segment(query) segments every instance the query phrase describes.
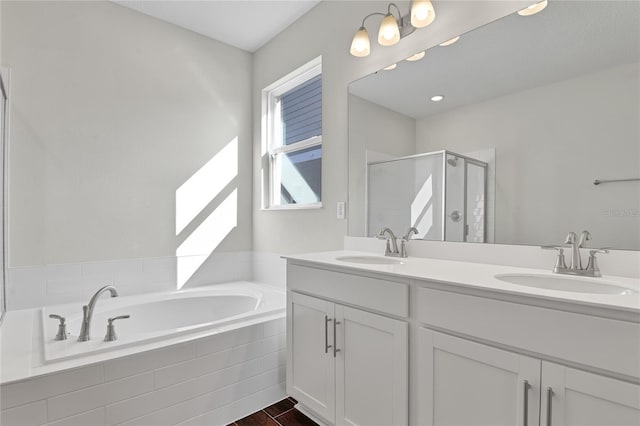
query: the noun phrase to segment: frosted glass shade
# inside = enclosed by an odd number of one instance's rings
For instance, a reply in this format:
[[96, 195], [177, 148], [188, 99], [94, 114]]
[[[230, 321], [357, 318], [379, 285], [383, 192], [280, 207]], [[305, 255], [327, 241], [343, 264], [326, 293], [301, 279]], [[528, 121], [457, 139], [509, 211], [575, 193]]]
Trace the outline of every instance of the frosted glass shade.
[[378, 43], [383, 46], [391, 46], [396, 44], [400, 39], [400, 34], [398, 24], [395, 17], [389, 13], [383, 19], [380, 26], [378, 37]]
[[422, 28], [427, 26], [432, 23], [435, 19], [435, 11], [432, 4], [430, 0], [414, 0], [412, 4], [411, 11], [411, 23], [414, 27], [418, 28]]
[[361, 27], [356, 33], [353, 38], [350, 50], [350, 52], [353, 56], [360, 57], [367, 57], [370, 53], [370, 41], [368, 33], [365, 27]]

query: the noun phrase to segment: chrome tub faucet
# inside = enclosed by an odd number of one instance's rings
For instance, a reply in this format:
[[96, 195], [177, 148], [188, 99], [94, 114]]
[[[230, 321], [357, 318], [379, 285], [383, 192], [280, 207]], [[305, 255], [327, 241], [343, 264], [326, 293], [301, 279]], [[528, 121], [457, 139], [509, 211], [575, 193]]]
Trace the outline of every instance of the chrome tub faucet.
[[118, 297], [118, 293], [115, 287], [111, 285], [107, 285], [99, 289], [91, 298], [88, 304], [83, 306], [83, 317], [80, 334], [77, 341], [82, 342], [90, 340], [90, 327], [94, 309], [98, 299], [103, 293], [107, 291], [110, 292], [111, 297]]

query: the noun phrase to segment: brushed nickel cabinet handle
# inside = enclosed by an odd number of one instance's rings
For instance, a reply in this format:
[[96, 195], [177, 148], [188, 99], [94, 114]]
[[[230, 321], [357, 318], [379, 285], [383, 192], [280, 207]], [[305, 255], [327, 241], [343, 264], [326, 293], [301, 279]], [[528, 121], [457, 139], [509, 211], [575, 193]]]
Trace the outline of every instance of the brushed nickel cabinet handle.
[[341, 324], [341, 322], [334, 319], [333, 326], [333, 355], [335, 359], [336, 357], [338, 352], [342, 351], [341, 350], [337, 348], [337, 340], [336, 342], [337, 336], [336, 329], [337, 325]]
[[547, 405], [546, 422], [546, 426], [552, 426], [552, 398], [554, 393], [551, 387], [547, 387]]
[[328, 344], [328, 323], [332, 321], [326, 314], [325, 317], [325, 324], [324, 322], [325, 328], [325, 354], [327, 354], [329, 349], [333, 347], [332, 346]]
[[523, 423], [522, 421], [523, 426], [528, 426], [528, 392], [530, 387], [531, 387], [528, 381], [524, 379], [524, 394], [523, 415]]

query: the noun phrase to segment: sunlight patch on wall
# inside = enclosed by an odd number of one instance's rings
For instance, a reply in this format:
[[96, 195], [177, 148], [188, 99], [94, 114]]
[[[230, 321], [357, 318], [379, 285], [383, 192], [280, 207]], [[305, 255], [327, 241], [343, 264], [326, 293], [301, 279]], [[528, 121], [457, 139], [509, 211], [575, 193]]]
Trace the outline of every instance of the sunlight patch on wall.
[[177, 260], [177, 288], [181, 289], [184, 285], [231, 231], [237, 226], [237, 189], [234, 189], [232, 193], [210, 214], [176, 250]]
[[195, 173], [183, 184], [176, 190], [176, 235], [183, 231], [186, 226], [225, 188], [238, 173], [238, 138], [236, 137]]
[[417, 237], [422, 238], [427, 235], [433, 226], [433, 207], [432, 203], [433, 193], [433, 184], [432, 175], [429, 175], [411, 203], [411, 224], [419, 230]]

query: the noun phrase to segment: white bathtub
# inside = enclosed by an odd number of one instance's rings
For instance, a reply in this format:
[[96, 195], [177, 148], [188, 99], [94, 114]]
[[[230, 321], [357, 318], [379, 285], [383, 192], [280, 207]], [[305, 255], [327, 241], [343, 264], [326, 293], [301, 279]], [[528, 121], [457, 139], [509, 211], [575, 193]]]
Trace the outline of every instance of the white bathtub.
[[[134, 347], [162, 340], [170, 340], [174, 342], [179, 337], [188, 339], [231, 328], [236, 324], [258, 321], [262, 317], [285, 312], [285, 294], [283, 290], [267, 286], [244, 282], [236, 282], [165, 293], [149, 294], [111, 298], [108, 292], [102, 295], [95, 306], [90, 331], [91, 341], [77, 342], [82, 318], [82, 304], [71, 304], [42, 308], [43, 363], [51, 363], [90, 355], [106, 351], [111, 351]], [[63, 341], [54, 341], [57, 330], [57, 321], [49, 318], [50, 313], [66, 317], [68, 338]], [[129, 319], [118, 320], [114, 322], [118, 339], [111, 342], [104, 342], [108, 318], [122, 315], [130, 315]]]

